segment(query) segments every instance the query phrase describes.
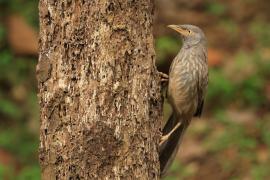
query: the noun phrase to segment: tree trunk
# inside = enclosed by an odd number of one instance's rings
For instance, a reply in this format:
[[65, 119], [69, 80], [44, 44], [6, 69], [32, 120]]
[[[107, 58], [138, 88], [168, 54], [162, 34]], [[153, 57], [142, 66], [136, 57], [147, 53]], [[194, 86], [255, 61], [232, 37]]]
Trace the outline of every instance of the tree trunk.
[[152, 28], [153, 22], [153, 0], [124, 0], [120, 1], [112, 0], [93, 0], [89, 1], [81, 0], [41, 0], [39, 5], [40, 15], [40, 53], [37, 71], [41, 123], [40, 134], [40, 161], [42, 172], [42, 179], [109, 179], [159, 179], [158, 143], [160, 136], [159, 130], [161, 123], [161, 104], [160, 82], [155, 65], [155, 54], [153, 44]]

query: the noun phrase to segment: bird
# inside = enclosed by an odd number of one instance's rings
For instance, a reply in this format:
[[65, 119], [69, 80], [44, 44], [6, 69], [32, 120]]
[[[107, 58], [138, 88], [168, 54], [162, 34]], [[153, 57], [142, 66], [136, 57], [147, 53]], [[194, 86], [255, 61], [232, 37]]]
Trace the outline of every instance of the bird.
[[184, 134], [190, 123], [192, 118], [201, 116], [208, 84], [208, 66], [207, 43], [206, 37], [203, 31], [198, 26], [187, 24], [181, 25], [169, 25], [168, 27], [174, 30], [180, 34], [182, 41], [182, 47], [172, 62], [170, 68], [168, 77], [166, 74], [161, 75], [163, 78], [168, 80], [167, 87], [167, 99], [172, 108], [173, 112], [163, 128], [161, 140], [159, 144], [159, 153], [160, 171], [161, 177], [165, 176], [169, 168], [175, 157], [181, 143]]

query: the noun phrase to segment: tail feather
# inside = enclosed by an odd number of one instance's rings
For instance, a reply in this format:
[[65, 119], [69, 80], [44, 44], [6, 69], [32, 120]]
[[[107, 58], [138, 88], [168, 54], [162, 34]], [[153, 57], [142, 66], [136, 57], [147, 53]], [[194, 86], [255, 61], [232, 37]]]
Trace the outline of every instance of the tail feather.
[[168, 134], [175, 126], [178, 122], [177, 123], [177, 119], [175, 113], [172, 113], [170, 116], [163, 129], [162, 132], [163, 136], [164, 134]]
[[[165, 175], [169, 167], [174, 159], [179, 148], [182, 137], [186, 129], [187, 128], [186, 123], [182, 123], [171, 135], [165, 143], [160, 147], [159, 152], [159, 158], [160, 164], [161, 176]], [[171, 116], [164, 127], [162, 132], [164, 136], [165, 135], [168, 134], [175, 126], [179, 121], [173, 113]]]

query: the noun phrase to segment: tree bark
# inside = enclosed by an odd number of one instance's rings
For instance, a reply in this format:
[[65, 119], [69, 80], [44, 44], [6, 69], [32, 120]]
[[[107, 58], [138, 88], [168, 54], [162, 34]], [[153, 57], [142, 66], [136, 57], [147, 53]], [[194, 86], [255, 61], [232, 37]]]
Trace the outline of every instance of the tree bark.
[[152, 28], [153, 24], [153, 0], [93, 0], [89, 1], [81, 0], [40, 0], [39, 8], [40, 12], [40, 53], [37, 71], [41, 123], [40, 134], [40, 163], [42, 171], [42, 179], [147, 179], [159, 179], [158, 143], [160, 138], [160, 133], [159, 129], [161, 124], [162, 107], [160, 84], [155, 65], [155, 54], [153, 44]]

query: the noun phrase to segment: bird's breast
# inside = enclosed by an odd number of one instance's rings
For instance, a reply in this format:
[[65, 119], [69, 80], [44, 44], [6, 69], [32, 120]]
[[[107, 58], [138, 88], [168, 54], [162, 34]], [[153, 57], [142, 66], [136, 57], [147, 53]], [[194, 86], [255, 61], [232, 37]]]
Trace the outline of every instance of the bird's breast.
[[168, 89], [168, 96], [171, 102], [177, 107], [181, 107], [182, 111], [186, 111], [195, 109], [197, 104], [197, 90], [196, 83], [197, 85], [196, 73], [193, 71], [189, 71], [186, 69], [181, 69], [182, 71], [179, 72], [180, 69], [177, 70], [172, 72], [170, 76], [169, 84]]
[[198, 101], [198, 89], [197, 87], [200, 80], [200, 73], [202, 66], [199, 61], [195, 61], [194, 59], [195, 57], [191, 54], [187, 54], [181, 55], [180, 53], [173, 62], [171, 66], [169, 75], [168, 96], [169, 100], [173, 107], [178, 110], [180, 114], [194, 114], [197, 107]]

